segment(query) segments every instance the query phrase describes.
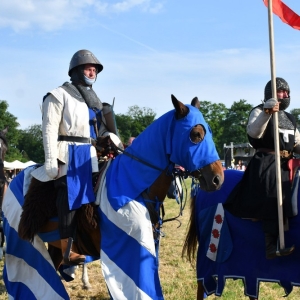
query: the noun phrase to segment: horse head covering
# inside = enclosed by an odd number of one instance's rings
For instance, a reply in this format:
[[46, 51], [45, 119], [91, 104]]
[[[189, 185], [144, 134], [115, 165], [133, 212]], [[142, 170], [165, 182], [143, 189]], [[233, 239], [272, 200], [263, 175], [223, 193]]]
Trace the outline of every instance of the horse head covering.
[[[170, 160], [173, 162], [182, 166], [187, 170], [191, 172], [201, 168], [219, 159], [212, 137], [212, 132], [209, 126], [206, 122], [201, 112], [196, 108], [190, 105], [186, 105], [190, 111], [186, 117], [182, 119], [176, 120], [174, 124], [174, 128], [170, 128], [168, 138], [170, 142], [168, 152], [170, 155]], [[194, 126], [201, 124], [204, 128], [206, 133], [204, 139], [197, 144], [193, 143], [190, 139], [190, 132]]]
[[[190, 105], [186, 105], [190, 110], [187, 116], [182, 119], [176, 119], [176, 110], [171, 110], [156, 120], [139, 135], [135, 139], [131, 146], [126, 148], [126, 152], [130, 155], [118, 155], [111, 165], [106, 175], [108, 188], [108, 197], [112, 200], [111, 205], [117, 210], [128, 202], [135, 198], [152, 184], [162, 171], [170, 165], [178, 164], [191, 172], [201, 168], [215, 161], [220, 160], [212, 139], [211, 130], [199, 110]], [[200, 124], [205, 127], [206, 134], [203, 140], [197, 144], [193, 143], [190, 139], [190, 131], [196, 124]], [[133, 156], [139, 159], [133, 159], [129, 156]], [[149, 167], [150, 164], [157, 168]], [[143, 163], [142, 161], [148, 163], [148, 165]]]

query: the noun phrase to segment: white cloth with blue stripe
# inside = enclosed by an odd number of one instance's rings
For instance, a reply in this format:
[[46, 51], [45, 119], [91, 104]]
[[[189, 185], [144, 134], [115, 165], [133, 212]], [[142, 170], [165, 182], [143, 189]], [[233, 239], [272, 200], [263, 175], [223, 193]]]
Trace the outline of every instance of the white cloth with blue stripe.
[[18, 235], [18, 228], [24, 198], [30, 177], [30, 173], [34, 168], [34, 166], [26, 169], [20, 173], [10, 184], [7, 189], [3, 205], [4, 221], [4, 230], [7, 242], [6, 248], [5, 263], [9, 268], [4, 267], [3, 278], [10, 299], [24, 299], [28, 300], [35, 299], [51, 300], [56, 299], [70, 299], [57, 273], [43, 241], [36, 235], [33, 243], [20, 239]]

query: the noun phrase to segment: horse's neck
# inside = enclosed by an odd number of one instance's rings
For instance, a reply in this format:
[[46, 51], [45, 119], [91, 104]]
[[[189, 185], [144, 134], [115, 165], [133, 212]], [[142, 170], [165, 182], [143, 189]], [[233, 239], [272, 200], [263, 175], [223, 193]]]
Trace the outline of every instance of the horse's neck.
[[167, 153], [170, 149], [170, 145], [172, 122], [173, 120], [172, 115], [174, 114], [169, 112], [153, 122], [150, 126], [145, 129], [133, 142], [129, 152], [142, 160], [146, 161], [157, 167], [165, 169], [169, 162], [169, 158]]
[[170, 185], [172, 180], [172, 176], [167, 175], [166, 170], [164, 170], [151, 186], [148, 190], [148, 193], [147, 193], [150, 200], [155, 200], [156, 198], [160, 201], [158, 202], [163, 202], [165, 198]]

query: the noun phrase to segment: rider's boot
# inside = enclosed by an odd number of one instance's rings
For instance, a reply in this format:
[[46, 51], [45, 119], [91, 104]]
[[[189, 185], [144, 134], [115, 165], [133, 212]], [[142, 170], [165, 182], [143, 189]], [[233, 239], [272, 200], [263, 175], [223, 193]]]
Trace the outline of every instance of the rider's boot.
[[73, 266], [74, 265], [80, 265], [84, 264], [85, 260], [85, 256], [72, 251], [72, 242], [68, 242], [70, 238], [68, 239], [61, 239], [61, 248], [63, 259], [62, 264], [67, 265]]
[[56, 202], [58, 214], [59, 226], [59, 231], [61, 238], [61, 248], [63, 259], [62, 263], [66, 265], [74, 265], [83, 264], [85, 260], [85, 256], [72, 251], [72, 247], [73, 239], [74, 233], [76, 230], [76, 225], [75, 218], [76, 210], [69, 210], [68, 193], [66, 181], [66, 177], [65, 176], [55, 180], [55, 187], [57, 190], [57, 198]]
[[282, 256], [286, 256], [290, 254], [294, 251], [295, 248], [294, 245], [291, 247], [283, 249], [280, 249], [278, 242], [278, 236], [270, 233], [265, 232], [265, 240], [266, 254], [266, 258], [268, 259], [272, 259], [276, 257]]

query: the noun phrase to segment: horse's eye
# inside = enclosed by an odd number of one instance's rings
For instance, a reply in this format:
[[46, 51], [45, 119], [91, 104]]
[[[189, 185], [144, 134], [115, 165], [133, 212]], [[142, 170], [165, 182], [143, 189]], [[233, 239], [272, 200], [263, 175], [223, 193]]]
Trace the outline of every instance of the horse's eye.
[[206, 131], [205, 133], [205, 129], [202, 125], [198, 124], [199, 125], [194, 126], [191, 131], [190, 134], [190, 138], [191, 142], [197, 144], [201, 142], [204, 138]]

